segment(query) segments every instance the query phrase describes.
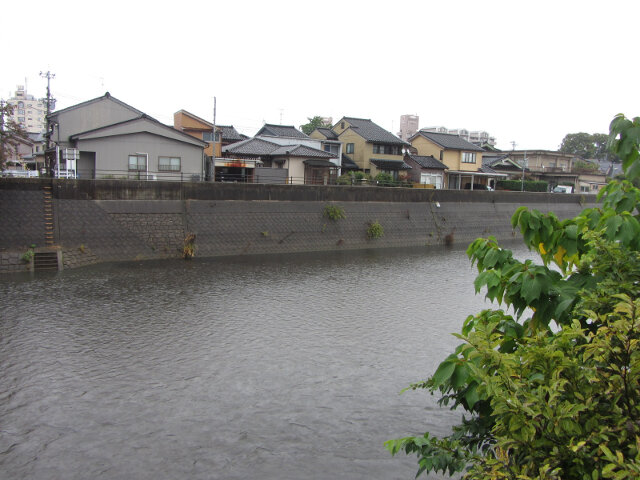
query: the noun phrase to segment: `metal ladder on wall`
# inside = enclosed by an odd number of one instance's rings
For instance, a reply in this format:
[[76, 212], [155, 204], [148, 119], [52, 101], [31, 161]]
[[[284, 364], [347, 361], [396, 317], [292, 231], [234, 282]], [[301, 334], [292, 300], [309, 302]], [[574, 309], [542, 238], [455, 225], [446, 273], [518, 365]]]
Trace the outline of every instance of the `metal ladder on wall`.
[[33, 268], [35, 271], [46, 270], [59, 270], [58, 259], [58, 255], [57, 251], [51, 249], [55, 246], [54, 229], [55, 231], [54, 220], [52, 186], [46, 184], [43, 188], [43, 207], [45, 230], [44, 234], [45, 250], [34, 253], [33, 262]]

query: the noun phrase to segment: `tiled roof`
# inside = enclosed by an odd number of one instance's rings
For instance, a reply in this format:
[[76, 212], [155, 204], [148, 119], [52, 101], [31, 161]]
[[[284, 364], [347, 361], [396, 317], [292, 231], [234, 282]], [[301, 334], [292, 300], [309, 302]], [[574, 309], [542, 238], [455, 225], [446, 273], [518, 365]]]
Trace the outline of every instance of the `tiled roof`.
[[222, 152], [239, 155], [268, 156], [289, 156], [313, 158], [328, 159], [335, 158], [334, 154], [303, 145], [297, 144], [283, 146], [260, 138], [254, 137], [249, 139], [245, 140], [223, 147]]
[[240, 155], [253, 155], [257, 156], [264, 155], [269, 155], [280, 147], [280, 145], [258, 138], [251, 138], [223, 147], [222, 152], [229, 153]]
[[369, 160], [379, 168], [385, 170], [408, 170], [413, 168], [404, 162], [403, 160], [398, 160], [374, 159], [373, 158]]
[[281, 137], [302, 138], [307, 139], [310, 138], [305, 134], [297, 129], [293, 126], [279, 125], [269, 124], [265, 124], [256, 134], [255, 136], [264, 135], [268, 135], [272, 136]]
[[359, 169], [358, 165], [347, 155], [343, 153], [342, 156], [342, 167], [346, 169]]
[[457, 135], [453, 134], [435, 133], [431, 132], [420, 131], [413, 136], [412, 136], [410, 140], [419, 135], [437, 144], [446, 149], [483, 152], [483, 149], [471, 143]]
[[238, 141], [242, 140], [247, 137], [242, 135], [231, 125], [227, 126], [223, 125], [219, 125], [218, 128], [222, 130], [222, 140], [229, 140]]
[[329, 128], [317, 128], [316, 130], [322, 134], [323, 135], [324, 135], [327, 140], [339, 140], [338, 135]]
[[304, 164], [310, 166], [316, 167], [335, 168], [339, 168], [337, 165], [327, 160], [317, 159], [309, 159], [303, 161]]
[[434, 169], [441, 169], [443, 170], [448, 168], [447, 166], [432, 156], [422, 156], [409, 154], [408, 157], [410, 158], [423, 168]]
[[375, 142], [396, 145], [405, 145], [408, 144], [388, 131], [379, 126], [369, 119], [363, 119], [351, 117], [344, 117], [343, 120], [347, 121], [351, 126], [351, 128], [368, 142]]
[[328, 152], [303, 145], [289, 145], [285, 146], [282, 146], [270, 154], [274, 156], [283, 155], [301, 157], [308, 157], [328, 159], [329, 158], [336, 158], [335, 155]]

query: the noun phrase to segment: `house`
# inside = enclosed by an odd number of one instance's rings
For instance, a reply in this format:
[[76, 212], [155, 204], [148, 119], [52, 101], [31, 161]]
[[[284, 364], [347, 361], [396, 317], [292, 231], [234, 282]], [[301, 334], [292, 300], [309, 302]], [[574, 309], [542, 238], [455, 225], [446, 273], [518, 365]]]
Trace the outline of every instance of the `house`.
[[37, 168], [28, 169], [32, 165], [28, 165], [35, 147], [35, 142], [27, 136], [23, 137], [14, 134], [10, 134], [5, 146], [7, 155], [4, 171], [0, 172], [4, 176], [38, 176]]
[[219, 167], [216, 163], [216, 181], [242, 181], [260, 183], [278, 183], [311, 184], [318, 185], [335, 183], [338, 173], [337, 158], [331, 153], [300, 143], [276, 143], [275, 139], [282, 141], [284, 137], [277, 137], [266, 135], [251, 138], [223, 147], [223, 160], [228, 163]]
[[411, 168], [404, 161], [404, 148], [410, 145], [376, 124], [372, 120], [352, 117], [344, 117], [331, 128], [343, 145], [343, 152], [357, 165], [358, 169], [374, 176], [380, 172], [390, 174], [394, 179], [398, 179], [400, 173]]
[[323, 150], [332, 154], [338, 159], [337, 164], [341, 167], [341, 171], [353, 169], [353, 168], [357, 169], [357, 165], [349, 158], [343, 155], [342, 144], [338, 137], [330, 128], [320, 127], [314, 130], [309, 136], [309, 137], [320, 141], [320, 148]]
[[461, 189], [488, 188], [490, 179], [495, 175], [482, 171], [482, 157], [484, 150], [455, 134], [433, 132], [421, 130], [410, 138], [411, 145], [420, 156], [432, 156], [444, 164], [448, 169], [445, 188], [454, 189]]
[[206, 142], [205, 154], [210, 157], [222, 157], [221, 147], [249, 138], [241, 134], [231, 125], [215, 125], [216, 131], [215, 147], [213, 140], [213, 124], [185, 110], [181, 110], [174, 113], [174, 128]]
[[444, 188], [447, 166], [432, 156], [423, 156], [407, 153], [404, 158], [404, 162], [411, 167], [409, 175], [410, 180], [414, 183], [427, 186], [423, 188], [433, 188], [440, 189]]
[[103, 96], [54, 112], [49, 117], [53, 127], [51, 139], [55, 146], [46, 153], [56, 163], [55, 174], [63, 177], [96, 178], [160, 179], [169, 180], [194, 180], [204, 178], [204, 152], [205, 142], [162, 123], [112, 96], [108, 92]]

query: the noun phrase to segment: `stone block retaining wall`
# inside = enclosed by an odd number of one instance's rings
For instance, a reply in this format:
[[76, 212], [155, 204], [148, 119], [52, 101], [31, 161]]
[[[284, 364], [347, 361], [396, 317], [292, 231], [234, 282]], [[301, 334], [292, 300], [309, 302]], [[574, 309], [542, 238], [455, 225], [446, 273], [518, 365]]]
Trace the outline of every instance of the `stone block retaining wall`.
[[[56, 245], [61, 246], [64, 268], [70, 268], [100, 262], [176, 257], [181, 255], [185, 236], [190, 233], [196, 234], [196, 255], [201, 257], [377, 248], [397, 248], [469, 243], [478, 237], [494, 236], [500, 240], [510, 240], [520, 235], [511, 228], [510, 219], [517, 207], [524, 205], [546, 212], [553, 211], [561, 218], [573, 216], [596, 201], [592, 196], [507, 192], [438, 191], [368, 187], [314, 187], [300, 186], [151, 182], [2, 179], [0, 185], [0, 272], [23, 271], [28, 267], [18, 259], [31, 244], [42, 245], [44, 238], [42, 185], [53, 186]], [[334, 221], [322, 216], [326, 205], [338, 205], [344, 210], [346, 218]], [[367, 238], [367, 226], [376, 221], [382, 225], [385, 234], [376, 240]]]

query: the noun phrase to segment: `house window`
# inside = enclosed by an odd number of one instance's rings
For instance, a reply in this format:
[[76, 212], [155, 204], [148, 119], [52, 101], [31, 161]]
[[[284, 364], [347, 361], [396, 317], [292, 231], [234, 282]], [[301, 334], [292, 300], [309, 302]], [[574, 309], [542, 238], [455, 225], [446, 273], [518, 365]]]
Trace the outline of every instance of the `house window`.
[[463, 152], [462, 155], [462, 163], [476, 163], [476, 153], [468, 152]]
[[353, 154], [354, 152], [354, 143], [347, 143], [346, 146], [346, 153], [349, 154]]
[[146, 171], [146, 166], [147, 155], [129, 155], [128, 159], [128, 169], [131, 171]]
[[401, 150], [399, 146], [384, 145], [380, 145], [374, 144], [373, 147], [373, 153], [376, 154], [397, 155], [401, 155]]
[[427, 184], [434, 185], [435, 189], [440, 189], [442, 188], [442, 184], [443, 176], [438, 174], [421, 173], [421, 183], [423, 184]]
[[158, 171], [181, 171], [181, 161], [180, 157], [159, 157], [158, 162]]

